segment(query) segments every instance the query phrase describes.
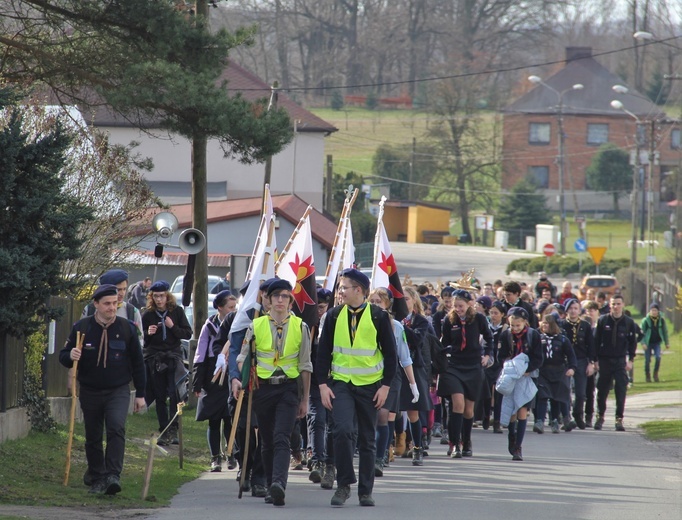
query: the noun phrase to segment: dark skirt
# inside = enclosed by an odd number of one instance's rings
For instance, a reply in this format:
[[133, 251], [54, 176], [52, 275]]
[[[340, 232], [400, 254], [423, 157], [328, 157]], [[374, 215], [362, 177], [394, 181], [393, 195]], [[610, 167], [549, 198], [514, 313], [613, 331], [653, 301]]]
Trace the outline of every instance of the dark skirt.
[[433, 409], [433, 404], [430, 397], [429, 377], [424, 367], [412, 365], [416, 384], [420, 395], [419, 399], [416, 403], [412, 403], [413, 397], [407, 377], [402, 369], [400, 371], [402, 381], [400, 393], [400, 411], [429, 411]]
[[538, 390], [537, 399], [549, 399], [570, 404], [571, 400], [570, 383], [570, 377], [566, 376], [567, 366], [548, 366], [550, 367], [541, 367], [537, 381]]
[[[389, 410], [390, 412], [397, 413], [400, 411], [400, 401], [402, 381], [400, 373], [401, 372], [397, 372], [390, 386], [390, 389], [385, 403], [382, 408]], [[398, 369], [401, 371], [403, 369]]]
[[211, 383], [208, 393], [204, 388], [198, 399], [196, 414], [196, 421], [217, 420], [229, 417], [228, 401], [230, 396], [230, 388], [227, 379], [223, 387], [216, 383]]
[[442, 397], [449, 397], [454, 394], [463, 394], [465, 399], [471, 401], [477, 401], [481, 396], [481, 392], [485, 378], [483, 367], [479, 364], [467, 367], [457, 366], [450, 364], [447, 371], [439, 376], [438, 389], [438, 395]]

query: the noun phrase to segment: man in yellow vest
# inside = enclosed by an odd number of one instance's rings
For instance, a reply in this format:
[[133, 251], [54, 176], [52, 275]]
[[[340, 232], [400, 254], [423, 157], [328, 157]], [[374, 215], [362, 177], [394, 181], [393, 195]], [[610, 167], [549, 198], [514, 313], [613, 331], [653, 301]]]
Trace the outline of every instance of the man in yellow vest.
[[301, 319], [289, 312], [293, 300], [291, 284], [287, 280], [276, 279], [268, 286], [266, 298], [270, 306], [270, 313], [254, 320], [247, 331], [241, 352], [237, 359], [240, 371], [250, 349], [250, 343], [252, 336], [255, 344], [255, 362], [258, 387], [253, 394], [253, 404], [258, 422], [261, 444], [261, 454], [269, 492], [265, 497], [266, 503], [272, 503], [276, 506], [284, 506], [290, 458], [290, 438], [296, 419], [305, 417], [307, 413], [312, 365], [310, 358], [311, 345], [309, 328]]
[[342, 506], [350, 496], [350, 485], [357, 482], [353, 464], [356, 434], [359, 453], [359, 478], [358, 493], [360, 506], [375, 506], [372, 494], [374, 479], [374, 467], [376, 451], [375, 432], [378, 411], [384, 404], [393, 378], [396, 372], [396, 348], [391, 319], [383, 309], [365, 302], [370, 284], [369, 277], [356, 269], [346, 269], [341, 273], [339, 292], [342, 303], [327, 313], [321, 333], [316, 368], [322, 404], [332, 412], [334, 458], [337, 471], [337, 489], [331, 501], [331, 506]]

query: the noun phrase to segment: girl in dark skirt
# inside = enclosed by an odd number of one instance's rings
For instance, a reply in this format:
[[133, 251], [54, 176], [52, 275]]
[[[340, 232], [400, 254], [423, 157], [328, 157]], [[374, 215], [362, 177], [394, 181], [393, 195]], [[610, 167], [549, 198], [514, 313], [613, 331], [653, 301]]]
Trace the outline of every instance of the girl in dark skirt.
[[[402, 321], [408, 346], [413, 363], [412, 367], [417, 388], [417, 392], [412, 391], [404, 373], [400, 372], [403, 378], [400, 399], [400, 410], [406, 410], [410, 425], [410, 430], [414, 444], [412, 465], [423, 466], [422, 425], [420, 418], [420, 412], [427, 412], [431, 410], [433, 405], [430, 396], [430, 385], [431, 363], [430, 348], [426, 338], [427, 334], [436, 335], [423, 313], [419, 296], [415, 289], [408, 287], [404, 289], [404, 296], [408, 311], [408, 316]], [[417, 401], [413, 398], [418, 396]]]
[[[472, 298], [469, 292], [458, 288], [453, 294], [454, 299], [453, 308], [444, 321], [442, 331], [442, 341], [444, 348], [449, 351], [449, 365], [447, 371], [439, 376], [438, 395], [451, 397], [452, 408], [448, 424], [450, 447], [448, 454], [454, 458], [469, 457], [473, 455], [471, 436], [475, 403], [479, 399], [484, 379], [484, 369], [488, 364], [493, 352], [493, 337], [487, 321], [484, 315], [476, 312], [471, 304]], [[483, 355], [480, 340], [481, 336], [484, 340]]]
[[[401, 372], [397, 371], [391, 384], [388, 396], [383, 406], [379, 411], [377, 418], [375, 476], [379, 477], [383, 476], [386, 460], [386, 452], [390, 444], [395, 428], [396, 413], [400, 411], [400, 401], [402, 382]], [[413, 362], [406, 342], [403, 325], [396, 320], [392, 320], [394, 334], [396, 342], [396, 351], [399, 363], [402, 367], [410, 389], [417, 389], [412, 365]], [[378, 306], [389, 312], [392, 304], [392, 296], [386, 288], [376, 288], [371, 291], [368, 298], [369, 303]], [[415, 394], [412, 399], [420, 397]]]
[[219, 312], [210, 317], [203, 326], [199, 338], [197, 348], [193, 363], [194, 370], [193, 381], [193, 390], [198, 398], [196, 421], [208, 421], [207, 439], [211, 456], [211, 472], [221, 472], [221, 422], [223, 427], [223, 435], [228, 439], [231, 427], [230, 416], [228, 410], [228, 401], [231, 389], [227, 383], [221, 386], [218, 382], [212, 383], [217, 357], [221, 352], [224, 345], [217, 341], [219, 328], [223, 320], [228, 313], [235, 309], [237, 300], [229, 291], [225, 290], [216, 295], [213, 305]]
[[502, 395], [495, 390], [495, 384], [500, 374], [502, 366], [498, 358], [499, 341], [502, 332], [510, 326], [506, 321], [506, 310], [504, 304], [499, 301], [494, 301], [491, 305], [488, 318], [491, 331], [493, 335], [493, 364], [485, 369], [485, 375], [488, 386], [491, 390], [492, 398], [484, 403], [484, 407], [483, 428], [487, 429], [486, 425], [489, 424], [491, 412], [493, 416], [493, 433], [503, 433], [500, 423]]
[[[543, 363], [543, 355], [540, 335], [536, 330], [529, 327], [529, 314], [523, 307], [511, 307], [508, 311], [509, 329], [503, 331], [500, 336], [498, 358], [502, 364], [507, 360], [523, 353], [529, 357], [529, 363], [524, 377], [530, 377], [533, 372], [541, 367]], [[522, 444], [527, 424], [527, 417], [532, 401], [520, 407], [511, 418], [508, 428], [508, 450], [514, 460], [523, 461], [522, 450]]]
[[543, 316], [540, 326], [541, 332], [541, 341], [544, 357], [544, 361], [539, 373], [537, 382], [538, 390], [535, 422], [533, 431], [540, 434], [544, 432], [544, 421], [547, 413], [548, 399], [551, 403], [551, 433], [560, 433], [559, 417], [563, 413], [565, 430], [571, 432], [569, 410], [571, 399], [570, 379], [574, 374], [577, 367], [577, 360], [570, 340], [562, 334], [562, 330], [553, 314]]

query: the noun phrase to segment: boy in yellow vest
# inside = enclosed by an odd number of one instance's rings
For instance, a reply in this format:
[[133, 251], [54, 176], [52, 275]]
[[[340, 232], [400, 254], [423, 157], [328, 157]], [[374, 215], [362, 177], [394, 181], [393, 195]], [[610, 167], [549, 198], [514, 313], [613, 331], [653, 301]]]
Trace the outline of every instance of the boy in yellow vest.
[[375, 506], [372, 494], [374, 479], [374, 467], [376, 451], [375, 432], [378, 411], [384, 405], [397, 365], [395, 341], [390, 316], [382, 309], [365, 302], [370, 284], [368, 277], [357, 269], [346, 269], [340, 274], [339, 291], [342, 304], [328, 312], [321, 333], [316, 364], [322, 405], [332, 412], [333, 420], [333, 444], [338, 487], [331, 501], [331, 506], [342, 506], [350, 496], [350, 484], [357, 482], [353, 465], [356, 435], [359, 454], [359, 480], [358, 493], [361, 506]]
[[276, 506], [284, 506], [290, 458], [290, 437], [296, 420], [306, 416], [307, 412], [312, 366], [310, 359], [310, 333], [306, 324], [289, 311], [293, 300], [291, 284], [285, 280], [277, 279], [269, 285], [266, 298], [270, 304], [269, 314], [256, 318], [247, 331], [241, 352], [237, 359], [239, 369], [248, 356], [252, 336], [255, 343], [255, 361], [258, 387], [253, 394], [253, 405], [258, 421], [261, 443], [261, 452], [268, 488], [265, 501]]

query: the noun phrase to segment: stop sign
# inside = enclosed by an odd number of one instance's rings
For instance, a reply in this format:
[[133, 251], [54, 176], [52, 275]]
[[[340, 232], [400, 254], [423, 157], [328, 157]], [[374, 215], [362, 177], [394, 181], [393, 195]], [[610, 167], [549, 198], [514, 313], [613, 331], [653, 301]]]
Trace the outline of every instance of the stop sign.
[[544, 245], [542, 250], [545, 256], [550, 257], [554, 255], [556, 251], [555, 247], [552, 243], [548, 243]]

